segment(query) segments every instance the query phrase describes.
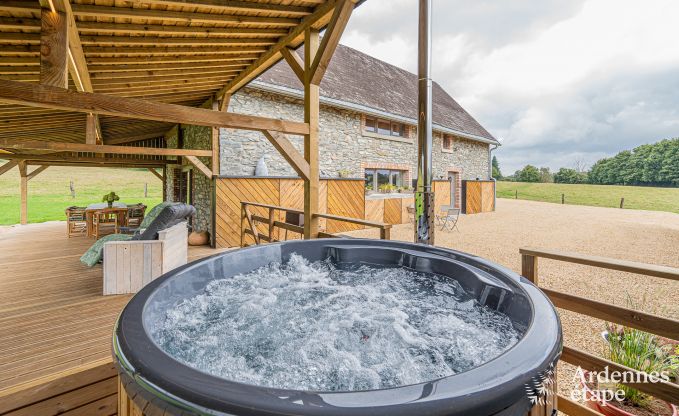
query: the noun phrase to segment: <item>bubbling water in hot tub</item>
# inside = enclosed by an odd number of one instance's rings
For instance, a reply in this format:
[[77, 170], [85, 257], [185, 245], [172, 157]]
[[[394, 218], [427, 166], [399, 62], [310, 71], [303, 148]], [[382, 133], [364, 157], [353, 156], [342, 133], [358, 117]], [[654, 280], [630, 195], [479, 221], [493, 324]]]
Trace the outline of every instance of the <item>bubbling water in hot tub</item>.
[[493, 359], [518, 342], [522, 334], [506, 315], [480, 304], [453, 279], [435, 274], [418, 272], [407, 268], [375, 266], [367, 264], [335, 264], [329, 260], [312, 262], [293, 254], [287, 264], [273, 263], [248, 273], [211, 281], [202, 293], [186, 299], [156, 318], [151, 326], [153, 339], [166, 352], [185, 364], [219, 377], [252, 385], [308, 391], [352, 391], [378, 389], [421, 383], [465, 371]]

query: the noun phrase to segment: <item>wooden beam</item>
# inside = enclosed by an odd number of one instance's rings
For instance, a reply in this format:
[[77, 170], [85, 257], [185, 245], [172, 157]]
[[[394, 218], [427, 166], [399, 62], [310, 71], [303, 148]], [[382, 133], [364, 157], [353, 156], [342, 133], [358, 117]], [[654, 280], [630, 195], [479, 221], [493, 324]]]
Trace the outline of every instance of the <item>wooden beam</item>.
[[230, 94], [225, 94], [219, 101], [219, 111], [228, 111], [228, 107], [230, 103], [232, 95]]
[[28, 183], [27, 170], [27, 166], [25, 161], [19, 161], [18, 164], [20, 175], [20, 224], [24, 225], [27, 224], [27, 191]]
[[293, 134], [306, 134], [309, 130], [308, 124], [247, 115], [219, 112], [206, 109], [159, 103], [139, 99], [114, 97], [102, 94], [77, 92], [51, 87], [11, 81], [0, 80], [0, 101], [16, 104], [37, 107], [58, 109], [66, 111], [87, 112], [122, 117], [165, 122], [253, 130], [259, 131], [263, 129]]
[[119, 47], [91, 46], [87, 47], [88, 54], [97, 54], [111, 56], [130, 56], [135, 55], [139, 58], [144, 58], [148, 56], [165, 55], [194, 55], [198, 54], [211, 55], [218, 55], [231, 54], [240, 59], [242, 54], [258, 53], [262, 53], [267, 50], [266, 46], [258, 46], [208, 46], [204, 47], [190, 46], [157, 46], [152, 48], [143, 46], [135, 47]]
[[49, 165], [44, 165], [40, 166], [27, 175], [27, 180], [30, 180], [38, 175], [49, 167]]
[[40, 65], [40, 83], [44, 85], [48, 85], [56, 87], [68, 88], [68, 20], [66, 14], [62, 12], [54, 12], [48, 9], [43, 8], [41, 11], [41, 27], [40, 42], [41, 46]]
[[213, 174], [212, 172], [205, 164], [196, 157], [194, 156], [185, 156], [185, 159], [207, 177], [211, 179]]
[[[98, 161], [96, 162], [50, 162], [50, 166], [57, 166], [80, 167], [95, 167], [100, 168], [104, 167], [109, 168], [130, 168], [135, 169], [152, 167], [161, 168], [164, 166], [162, 164], [156, 165], [145, 164], [141, 164], [125, 162], [120, 163], [118, 162], [102, 162]], [[45, 162], [35, 162], [27, 161], [27, 165], [40, 165]]]
[[286, 47], [286, 48], [281, 49], [281, 53], [292, 70], [301, 82], [304, 83], [304, 63], [303, 61], [296, 52], [296, 51]]
[[[14, 167], [18, 165], [18, 161], [16, 160], [10, 160], [4, 164], [0, 167], [0, 176], [12, 169]], [[5, 156], [5, 154], [0, 154], [0, 158], [6, 157]]]
[[290, 27], [297, 26], [300, 20], [296, 18], [278, 17], [269, 17], [245, 15], [216, 14], [206, 13], [174, 11], [134, 8], [91, 5], [73, 4], [72, 8], [75, 15], [84, 17], [111, 18], [147, 19], [160, 20], [168, 22], [180, 22], [189, 24], [194, 23], [235, 23], [257, 25], [266, 25]]
[[162, 182], [164, 182], [164, 178], [162, 174], [158, 173], [156, 169], [154, 168], [148, 168], [148, 170]]
[[304, 239], [318, 238], [319, 218], [312, 215], [319, 212], [319, 183], [320, 179], [319, 166], [319, 104], [320, 96], [319, 85], [312, 83], [312, 65], [318, 52], [319, 42], [319, 32], [315, 29], [308, 29], [305, 33], [305, 51], [304, 68], [305, 72], [304, 89], [304, 119], [309, 127], [309, 133], [304, 136], [304, 156], [309, 166], [309, 173], [307, 178], [304, 182], [304, 210], [305, 214], [304, 233]]
[[338, 0], [337, 4], [320, 45], [319, 50], [314, 59], [311, 69], [311, 83], [319, 85], [325, 73], [343, 32], [348, 22], [355, 5], [355, 0]]
[[97, 143], [96, 120], [94, 115], [90, 113], [86, 117], [86, 141], [85, 139], [86, 144], [94, 145], [98, 144]]
[[297, 150], [293, 145], [284, 135], [277, 132], [263, 130], [262, 132], [269, 141], [290, 165], [304, 180], [309, 180], [310, 176], [310, 169], [309, 164], [302, 154], [297, 151]]
[[27, 164], [32, 165], [63, 163], [77, 164], [78, 163], [91, 163], [102, 164], [119, 163], [139, 165], [139, 167], [156, 166], [161, 166], [175, 161], [169, 161], [162, 159], [144, 159], [124, 157], [98, 157], [80, 156], [71, 152], [60, 153], [40, 154], [16, 154], [2, 155], [2, 157], [9, 159], [26, 160]]
[[221, 70], [235, 68], [242, 68], [249, 64], [250, 60], [230, 60], [228, 61], [187, 62], [164, 63], [156, 64], [141, 61], [136, 64], [103, 64], [90, 65], [90, 71], [92, 74], [92, 78], [101, 78], [105, 75], [110, 75], [115, 73], [122, 72], [127, 76], [131, 74], [140, 73], [140, 75], [149, 76], [168, 73], [168, 71], [185, 70], [206, 69], [213, 68]]
[[282, 58], [281, 51], [282, 49], [290, 46], [295, 47], [303, 42], [305, 31], [322, 21], [332, 14], [336, 3], [335, 0], [330, 0], [318, 6], [312, 14], [303, 18], [301, 22], [291, 29], [289, 34], [274, 45], [237, 77], [224, 86], [217, 94], [218, 98], [227, 93], [234, 93], [259, 75], [275, 63]]
[[143, 155], [170, 156], [211, 156], [212, 152], [208, 150], [184, 149], [153, 148], [129, 146], [97, 145], [74, 143], [70, 143], [39, 141], [26, 141], [18, 143], [10, 139], [0, 139], [0, 148], [26, 150], [59, 151], [82, 152], [118, 154]]

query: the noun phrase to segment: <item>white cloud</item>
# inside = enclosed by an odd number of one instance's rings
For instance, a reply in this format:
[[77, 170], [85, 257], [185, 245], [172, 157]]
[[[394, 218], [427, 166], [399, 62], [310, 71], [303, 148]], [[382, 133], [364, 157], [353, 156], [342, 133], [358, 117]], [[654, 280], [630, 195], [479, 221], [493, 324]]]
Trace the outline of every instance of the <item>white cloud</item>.
[[[591, 159], [613, 154], [622, 149], [672, 136], [679, 136], [679, 51], [676, 34], [676, 20], [679, 15], [679, 2], [675, 0], [631, 0], [541, 1], [496, 2], [487, 0], [434, 0], [434, 78], [492, 133], [505, 139], [499, 156], [511, 170], [527, 163], [557, 168], [573, 157]], [[356, 11], [342, 43], [414, 72], [417, 60], [416, 49], [417, 0], [368, 0]]]

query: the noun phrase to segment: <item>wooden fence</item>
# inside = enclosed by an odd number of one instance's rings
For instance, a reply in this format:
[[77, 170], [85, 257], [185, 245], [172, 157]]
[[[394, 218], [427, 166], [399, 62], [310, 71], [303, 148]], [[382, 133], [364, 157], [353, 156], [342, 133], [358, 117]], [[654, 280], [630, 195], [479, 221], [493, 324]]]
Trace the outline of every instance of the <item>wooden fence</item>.
[[[644, 331], [675, 340], [679, 340], [679, 321], [650, 314], [640, 311], [621, 307], [545, 288], [541, 288], [556, 307]], [[538, 258], [542, 258], [591, 266], [596, 267], [674, 280], [679, 280], [679, 269], [670, 267], [653, 265], [607, 258], [547, 250], [539, 250], [523, 248], [519, 250], [522, 257], [522, 275], [537, 285], [539, 284], [538, 271]], [[611, 370], [643, 375], [643, 373], [566, 345], [564, 345], [561, 360], [589, 371], [602, 371], [607, 367]], [[679, 396], [679, 385], [660, 380], [656, 383], [624, 383], [629, 386], [666, 401], [677, 403]], [[559, 394], [557, 402], [558, 410], [572, 416], [584, 416], [599, 415], [599, 413], [589, 409]]]

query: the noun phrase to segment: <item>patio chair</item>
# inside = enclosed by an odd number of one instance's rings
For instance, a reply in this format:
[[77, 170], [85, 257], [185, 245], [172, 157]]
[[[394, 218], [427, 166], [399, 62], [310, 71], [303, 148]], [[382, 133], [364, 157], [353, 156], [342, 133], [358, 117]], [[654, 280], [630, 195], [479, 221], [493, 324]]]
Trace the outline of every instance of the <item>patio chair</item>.
[[126, 226], [128, 228], [138, 228], [143, 220], [147, 206], [143, 204], [139, 203], [134, 205], [128, 205], [127, 211]]
[[119, 231], [120, 218], [119, 220], [119, 212], [115, 211], [110, 211], [105, 209], [93, 212], [92, 217], [92, 232], [96, 240], [105, 235], [112, 234], [117, 234]]
[[441, 205], [439, 209], [439, 212], [435, 214], [435, 223], [439, 225], [442, 224], [444, 219], [447, 215], [450, 208], [450, 206], [448, 205]]
[[457, 225], [459, 218], [460, 212], [460, 208], [454, 208], [448, 207], [445, 216], [444, 215], [441, 220], [442, 222], [441, 232], [445, 229], [452, 231], [456, 229], [460, 231]]
[[65, 212], [67, 219], [67, 234], [68, 238], [75, 236], [85, 236], [87, 232], [87, 227], [86, 214], [85, 207], [72, 206], [66, 209]]

